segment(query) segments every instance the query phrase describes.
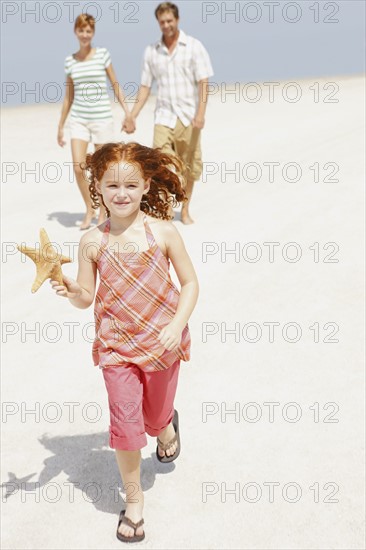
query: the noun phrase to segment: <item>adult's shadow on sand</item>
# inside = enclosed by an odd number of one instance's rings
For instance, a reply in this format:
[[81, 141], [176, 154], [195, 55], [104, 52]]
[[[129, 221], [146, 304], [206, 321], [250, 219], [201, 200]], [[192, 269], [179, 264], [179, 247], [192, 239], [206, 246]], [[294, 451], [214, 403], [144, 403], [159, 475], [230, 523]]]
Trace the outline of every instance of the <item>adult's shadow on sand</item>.
[[[107, 431], [93, 434], [56, 437], [50, 437], [43, 435], [39, 440], [47, 450], [52, 452], [53, 456], [45, 459], [44, 466], [37, 481], [28, 481], [36, 474], [32, 473], [18, 479], [14, 473], [9, 472], [9, 480], [0, 486], [7, 489], [3, 499], [9, 498], [20, 490], [25, 493], [39, 489], [50, 483], [49, 494], [46, 498], [51, 499], [56, 494], [68, 494], [71, 503], [76, 499], [76, 491], [82, 491], [84, 499], [94, 505], [97, 510], [107, 513], [115, 514], [119, 512], [124, 503], [119, 491], [122, 485], [114, 451], [109, 448]], [[157, 474], [163, 474], [173, 472], [175, 464], [159, 464], [154, 452], [150, 457], [142, 459], [141, 470], [141, 482], [143, 491], [147, 491], [153, 487]], [[63, 472], [69, 477], [67, 482], [58, 482], [51, 481]]]
[[65, 227], [77, 227], [77, 222], [81, 223], [84, 217], [85, 213], [75, 213], [65, 212], [59, 211], [61, 212], [52, 212], [48, 214], [48, 221], [57, 221]]
[[[85, 214], [83, 213], [58, 212], [53, 212], [48, 214], [48, 221], [55, 221], [55, 220], [65, 227], [77, 227], [77, 223], [79, 222], [81, 223], [83, 219]], [[174, 221], [181, 221], [181, 212], [177, 210], [174, 210]], [[96, 218], [94, 218], [93, 223], [96, 223]]]

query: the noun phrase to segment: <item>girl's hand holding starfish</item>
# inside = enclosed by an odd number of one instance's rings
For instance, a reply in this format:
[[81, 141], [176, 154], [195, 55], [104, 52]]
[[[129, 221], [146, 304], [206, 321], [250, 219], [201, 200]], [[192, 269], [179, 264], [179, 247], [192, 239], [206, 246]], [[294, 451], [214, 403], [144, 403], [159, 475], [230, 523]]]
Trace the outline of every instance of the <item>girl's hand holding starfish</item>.
[[82, 287], [74, 279], [67, 277], [63, 276], [63, 280], [66, 285], [59, 285], [58, 281], [51, 280], [50, 283], [52, 287], [56, 292], [57, 295], [71, 299], [74, 299], [80, 297], [82, 293]]

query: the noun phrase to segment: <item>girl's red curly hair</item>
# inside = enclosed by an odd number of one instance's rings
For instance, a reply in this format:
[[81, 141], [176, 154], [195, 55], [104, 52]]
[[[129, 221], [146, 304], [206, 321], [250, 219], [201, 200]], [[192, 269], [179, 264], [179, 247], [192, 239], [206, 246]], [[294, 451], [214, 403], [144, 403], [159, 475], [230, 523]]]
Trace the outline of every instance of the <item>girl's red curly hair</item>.
[[184, 189], [185, 183], [185, 164], [177, 157], [163, 152], [158, 148], [150, 148], [135, 142], [121, 143], [107, 143], [93, 153], [86, 156], [86, 162], [81, 165], [89, 185], [90, 194], [94, 208], [101, 207], [101, 201], [109, 217], [110, 213], [104, 203], [103, 197], [97, 192], [95, 182], [101, 180], [109, 165], [123, 161], [133, 164], [139, 169], [144, 180], [151, 178], [150, 188], [147, 194], [144, 194], [140, 204], [140, 209], [152, 217], [170, 220], [169, 206], [175, 207], [179, 203], [187, 200]]

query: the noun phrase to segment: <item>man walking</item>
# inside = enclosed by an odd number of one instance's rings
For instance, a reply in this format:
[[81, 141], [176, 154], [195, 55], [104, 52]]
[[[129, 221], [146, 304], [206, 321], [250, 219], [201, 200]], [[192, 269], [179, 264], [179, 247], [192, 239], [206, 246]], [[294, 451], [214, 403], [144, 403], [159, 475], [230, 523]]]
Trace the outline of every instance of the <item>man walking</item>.
[[157, 99], [155, 115], [153, 147], [160, 147], [166, 152], [176, 154], [187, 166], [187, 184], [185, 189], [188, 199], [182, 206], [181, 219], [184, 224], [194, 223], [188, 211], [194, 183], [202, 174], [202, 165], [200, 139], [200, 131], [204, 126], [207, 101], [208, 78], [214, 75], [209, 56], [201, 42], [178, 29], [179, 19], [178, 6], [169, 2], [163, 2], [154, 10], [163, 36], [154, 44], [145, 49], [141, 82], [136, 103], [131, 113], [134, 121], [148, 99], [153, 81], [157, 80]]

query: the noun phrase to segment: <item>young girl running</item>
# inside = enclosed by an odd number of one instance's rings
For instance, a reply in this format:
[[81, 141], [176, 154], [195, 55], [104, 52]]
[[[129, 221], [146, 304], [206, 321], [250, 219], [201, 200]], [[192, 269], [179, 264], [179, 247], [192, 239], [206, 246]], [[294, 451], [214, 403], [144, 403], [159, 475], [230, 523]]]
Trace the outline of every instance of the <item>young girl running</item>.
[[[102, 202], [108, 216], [105, 222], [85, 234], [80, 240], [79, 253], [79, 267], [77, 281], [65, 276], [63, 286], [52, 280], [51, 285], [59, 296], [67, 297], [76, 308], [88, 308], [94, 301], [97, 270], [100, 278], [94, 309], [96, 334], [93, 349], [94, 364], [102, 369], [108, 396], [110, 412], [110, 447], [116, 449], [116, 458], [126, 493], [126, 510], [121, 511], [117, 529], [117, 537], [124, 542], [136, 542], [144, 539], [143, 520], [144, 496], [141, 487], [140, 474], [141, 448], [147, 445], [146, 433], [157, 438], [156, 456], [162, 462], [170, 462], [176, 459], [180, 451], [178, 412], [173, 407], [181, 361], [190, 360], [190, 337], [188, 321], [198, 299], [198, 283], [196, 274], [181, 237], [176, 228], [169, 220], [170, 201], [175, 206], [186, 199], [182, 184], [183, 165], [178, 158], [135, 143], [108, 143], [87, 158], [84, 167], [89, 175], [91, 199], [96, 207]], [[172, 281], [169, 272], [170, 260], [175, 270], [181, 287], [180, 293]]]

